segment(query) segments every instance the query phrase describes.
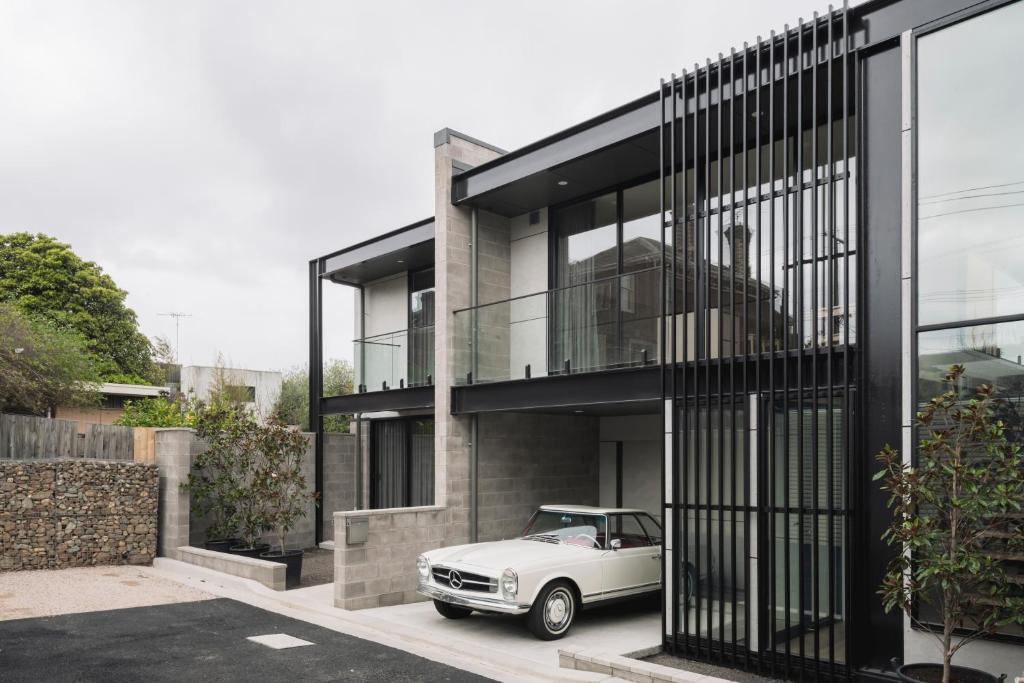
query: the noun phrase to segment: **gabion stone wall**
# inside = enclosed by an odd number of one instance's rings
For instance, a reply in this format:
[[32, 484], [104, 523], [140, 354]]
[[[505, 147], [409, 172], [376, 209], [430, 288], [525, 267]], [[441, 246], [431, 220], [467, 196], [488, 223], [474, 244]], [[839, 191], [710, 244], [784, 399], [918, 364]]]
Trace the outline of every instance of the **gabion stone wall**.
[[0, 570], [52, 569], [83, 566], [151, 563], [157, 548], [158, 473], [152, 464], [87, 460], [32, 461], [0, 461]]

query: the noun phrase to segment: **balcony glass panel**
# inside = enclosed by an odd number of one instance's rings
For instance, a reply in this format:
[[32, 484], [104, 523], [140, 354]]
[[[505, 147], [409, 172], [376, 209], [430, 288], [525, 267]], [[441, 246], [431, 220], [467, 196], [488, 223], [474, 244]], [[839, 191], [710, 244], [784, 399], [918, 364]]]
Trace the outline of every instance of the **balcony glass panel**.
[[354, 353], [357, 384], [364, 384], [367, 391], [431, 385], [434, 372], [434, 326], [430, 325], [377, 335], [354, 341]]
[[489, 382], [526, 378], [528, 366], [530, 378], [568, 372], [585, 372], [656, 363], [658, 356], [658, 317], [660, 270], [655, 268], [619, 276], [602, 279], [462, 310], [455, 313], [455, 384]]

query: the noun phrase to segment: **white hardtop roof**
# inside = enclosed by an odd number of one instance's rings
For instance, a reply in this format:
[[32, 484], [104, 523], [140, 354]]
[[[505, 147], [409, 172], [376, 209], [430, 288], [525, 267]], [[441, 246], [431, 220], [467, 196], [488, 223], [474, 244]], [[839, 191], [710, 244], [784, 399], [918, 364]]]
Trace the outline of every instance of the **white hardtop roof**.
[[641, 513], [648, 514], [645, 510], [638, 509], [624, 508], [598, 507], [575, 505], [541, 505], [540, 509], [548, 511], [567, 512], [585, 514], [598, 514], [602, 515], [618, 513]]

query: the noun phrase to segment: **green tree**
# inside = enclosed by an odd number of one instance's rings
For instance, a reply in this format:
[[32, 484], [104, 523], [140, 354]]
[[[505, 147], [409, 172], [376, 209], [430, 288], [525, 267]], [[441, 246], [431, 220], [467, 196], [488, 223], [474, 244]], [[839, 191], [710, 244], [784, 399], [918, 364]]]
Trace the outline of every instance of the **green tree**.
[[47, 323], [31, 319], [16, 307], [8, 304], [0, 303], [0, 411], [44, 414], [55, 406], [86, 405], [99, 404], [98, 384], [100, 376], [92, 355], [86, 351], [84, 340], [72, 332], [55, 329]]
[[46, 320], [60, 330], [74, 331], [85, 340], [87, 349], [97, 356], [103, 377], [142, 378], [151, 373], [150, 342], [138, 329], [135, 312], [124, 305], [127, 294], [95, 263], [83, 260], [74, 253], [70, 246], [46, 235], [21, 232], [0, 236], [0, 301], [13, 304], [33, 317]]
[[[307, 367], [297, 367], [287, 372], [283, 379], [281, 393], [275, 405], [274, 414], [284, 423], [298, 426], [305, 431], [310, 431], [308, 422], [309, 394], [309, 376]], [[346, 360], [335, 359], [327, 362], [324, 368], [324, 380], [323, 395], [328, 396], [344, 395], [353, 393], [354, 375], [352, 365]], [[330, 432], [349, 432], [349, 417], [342, 415], [324, 416], [324, 430]]]
[[[950, 681], [952, 659], [959, 649], [1005, 624], [1024, 624], [1024, 598], [1000, 558], [1024, 551], [1024, 531], [1020, 517], [1024, 503], [1024, 455], [1019, 444], [1008, 441], [1004, 423], [997, 418], [1002, 402], [993, 385], [980, 384], [972, 397], [959, 392], [965, 367], [955, 364], [944, 377], [949, 390], [928, 402], [917, 416], [917, 426], [922, 436], [918, 446], [916, 465], [905, 464], [899, 453], [888, 445], [876, 457], [884, 468], [874, 476], [890, 494], [891, 523], [882, 538], [898, 552], [890, 562], [880, 590], [886, 610], [901, 609], [918, 624], [917, 604], [931, 605], [941, 623], [941, 631], [924, 630], [936, 637], [943, 656], [943, 683]], [[957, 629], [966, 634], [957, 638]]]

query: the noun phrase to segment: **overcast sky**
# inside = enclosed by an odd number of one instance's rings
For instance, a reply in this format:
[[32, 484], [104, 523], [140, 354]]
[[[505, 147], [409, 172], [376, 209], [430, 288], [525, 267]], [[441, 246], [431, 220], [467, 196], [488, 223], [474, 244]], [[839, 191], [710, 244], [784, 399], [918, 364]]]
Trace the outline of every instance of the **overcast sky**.
[[[307, 359], [307, 260], [433, 214], [432, 133], [445, 125], [508, 150], [519, 147], [657, 89], [658, 79], [828, 6], [813, 0], [718, 0], [650, 2], [639, 0], [286, 2], [89, 1], [5, 0], [0, 6], [0, 233], [26, 230], [51, 234], [102, 266], [128, 294], [144, 334], [174, 337], [174, 321], [158, 314], [175, 311], [192, 314], [181, 324], [181, 361], [211, 365], [219, 351], [233, 366], [283, 370]], [[345, 287], [330, 287], [325, 315], [332, 323], [326, 356], [352, 357], [352, 299]]]

